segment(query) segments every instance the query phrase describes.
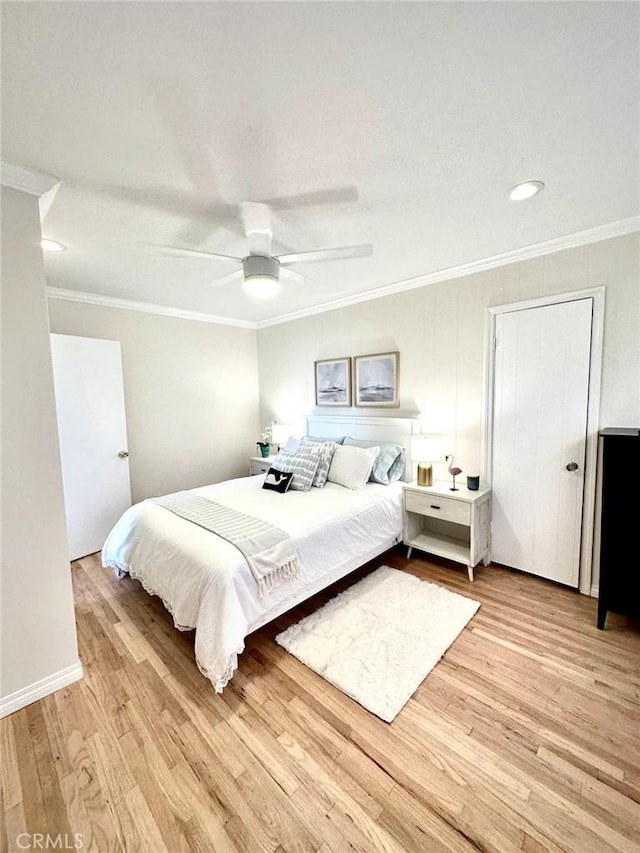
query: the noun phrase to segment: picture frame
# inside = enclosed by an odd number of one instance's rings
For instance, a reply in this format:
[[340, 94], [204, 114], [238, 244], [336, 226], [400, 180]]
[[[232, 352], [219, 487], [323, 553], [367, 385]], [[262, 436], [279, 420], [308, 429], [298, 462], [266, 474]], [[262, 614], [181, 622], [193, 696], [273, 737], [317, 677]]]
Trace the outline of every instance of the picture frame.
[[351, 357], [342, 358], [319, 360], [314, 363], [315, 389], [315, 406], [351, 406]]
[[354, 357], [354, 382], [355, 406], [362, 407], [399, 407], [399, 351]]

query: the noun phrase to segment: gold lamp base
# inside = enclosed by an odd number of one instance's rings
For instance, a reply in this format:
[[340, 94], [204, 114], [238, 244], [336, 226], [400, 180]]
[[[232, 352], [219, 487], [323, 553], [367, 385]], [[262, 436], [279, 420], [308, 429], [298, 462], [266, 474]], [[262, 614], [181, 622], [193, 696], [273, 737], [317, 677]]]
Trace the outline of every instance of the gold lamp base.
[[431, 486], [433, 483], [433, 477], [432, 466], [430, 463], [420, 462], [417, 468], [417, 484], [420, 486]]

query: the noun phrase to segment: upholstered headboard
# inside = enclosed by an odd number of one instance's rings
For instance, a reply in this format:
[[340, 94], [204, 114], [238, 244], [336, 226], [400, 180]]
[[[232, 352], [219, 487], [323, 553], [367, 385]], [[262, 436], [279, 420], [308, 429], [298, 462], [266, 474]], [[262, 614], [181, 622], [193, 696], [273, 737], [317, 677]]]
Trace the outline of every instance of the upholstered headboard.
[[420, 421], [416, 419], [405, 418], [383, 417], [376, 418], [368, 417], [313, 415], [306, 418], [306, 435], [330, 438], [348, 436], [356, 439], [399, 443], [405, 447], [406, 455], [405, 473], [402, 479], [406, 481], [411, 480], [412, 465], [410, 458], [410, 443], [411, 435], [420, 431]]

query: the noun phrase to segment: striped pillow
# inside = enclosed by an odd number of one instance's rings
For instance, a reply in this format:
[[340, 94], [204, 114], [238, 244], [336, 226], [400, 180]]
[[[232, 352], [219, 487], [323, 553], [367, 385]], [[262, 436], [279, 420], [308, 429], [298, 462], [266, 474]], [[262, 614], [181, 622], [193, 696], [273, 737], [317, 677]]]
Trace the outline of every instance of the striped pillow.
[[385, 485], [387, 485], [399, 479], [403, 476], [405, 467], [405, 448], [398, 444], [390, 444], [387, 446], [382, 446], [379, 455], [374, 464], [371, 476], [372, 481]]
[[284, 473], [293, 473], [291, 484], [292, 490], [309, 491], [313, 483], [314, 479], [320, 460], [320, 456], [315, 454], [300, 452], [293, 453], [286, 451], [280, 451], [273, 462], [273, 467]]
[[299, 448], [299, 452], [310, 453], [319, 457], [319, 463], [312, 486], [321, 488], [325, 485], [333, 456], [337, 444], [333, 441], [329, 440], [322, 442], [303, 439], [300, 444]]

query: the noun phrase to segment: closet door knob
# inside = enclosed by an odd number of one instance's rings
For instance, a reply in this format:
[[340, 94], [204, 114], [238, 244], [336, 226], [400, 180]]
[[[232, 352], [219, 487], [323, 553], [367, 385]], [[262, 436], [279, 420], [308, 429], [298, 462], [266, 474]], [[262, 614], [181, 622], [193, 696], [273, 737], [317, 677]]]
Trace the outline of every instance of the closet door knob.
[[571, 472], [577, 470], [579, 466], [576, 462], [571, 462], [566, 465], [566, 470]]
[[118, 454], [119, 458], [124, 459], [128, 457], [129, 455], [127, 451], [123, 450], [121, 450]]

